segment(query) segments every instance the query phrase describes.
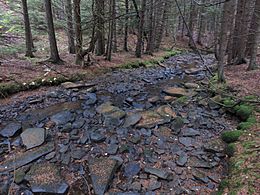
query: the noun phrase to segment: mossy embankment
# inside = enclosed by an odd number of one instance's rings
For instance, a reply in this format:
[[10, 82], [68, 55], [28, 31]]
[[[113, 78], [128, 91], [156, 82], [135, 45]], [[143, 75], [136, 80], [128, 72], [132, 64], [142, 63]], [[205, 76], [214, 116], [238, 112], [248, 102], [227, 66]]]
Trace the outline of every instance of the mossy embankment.
[[0, 98], [5, 98], [11, 95], [22, 91], [33, 90], [39, 88], [43, 86], [56, 86], [64, 82], [70, 81], [72, 82], [79, 81], [83, 80], [84, 82], [92, 77], [100, 75], [98, 74], [103, 74], [107, 72], [112, 71], [116, 69], [129, 69], [143, 67], [148, 67], [146, 68], [157, 66], [155, 65], [161, 64], [164, 60], [181, 53], [182, 51], [178, 49], [175, 50], [165, 50], [162, 54], [158, 56], [148, 60], [144, 59], [141, 59], [124, 63], [122, 64], [116, 64], [115, 67], [111, 68], [104, 67], [100, 67], [94, 70], [89, 70], [86, 68], [83, 73], [80, 71], [73, 74], [57, 74], [54, 76], [47, 76], [36, 78], [32, 80], [24, 82], [17, 82], [17, 81], [5, 83], [0, 83]]
[[225, 152], [229, 157], [228, 176], [220, 183], [219, 190], [217, 194], [230, 194], [234, 195], [239, 194], [258, 194], [260, 190], [260, 176], [259, 172], [260, 168], [259, 154], [260, 150], [260, 112], [259, 105], [260, 99], [256, 96], [235, 97], [235, 95], [230, 93], [228, 87], [224, 84], [215, 84], [211, 80], [210, 87], [214, 92], [222, 97], [218, 103], [226, 109], [226, 112], [236, 116], [240, 121], [236, 129], [229, 131], [223, 132], [221, 136], [222, 140], [227, 143]]

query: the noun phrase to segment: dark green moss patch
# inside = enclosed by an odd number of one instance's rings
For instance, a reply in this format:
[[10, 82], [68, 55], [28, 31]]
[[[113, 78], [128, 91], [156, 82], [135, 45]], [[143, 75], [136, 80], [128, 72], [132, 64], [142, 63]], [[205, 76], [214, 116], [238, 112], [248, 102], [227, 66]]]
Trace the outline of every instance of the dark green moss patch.
[[237, 141], [239, 138], [243, 133], [243, 131], [239, 130], [235, 130], [233, 131], [227, 131], [223, 133], [222, 134], [221, 138], [223, 138], [221, 139], [227, 143], [231, 143]]
[[225, 149], [225, 153], [230, 157], [232, 157], [234, 154], [236, 150], [236, 147], [234, 143], [230, 143], [230, 145], [229, 143]]
[[239, 105], [235, 106], [235, 110], [236, 114], [241, 120], [246, 121], [251, 115], [253, 111], [253, 107], [249, 105], [243, 104], [241, 105]]
[[68, 77], [61, 76], [46, 78], [39, 78], [34, 80], [30, 82], [24, 83], [8, 83], [0, 84], [0, 98], [5, 98], [15, 93], [17, 93], [23, 91], [31, 90], [36, 89], [42, 86], [56, 86], [64, 82], [69, 81], [73, 82], [76, 81], [83, 79], [84, 75], [76, 74]]
[[253, 116], [249, 117], [245, 122], [241, 122], [238, 126], [237, 128], [240, 130], [245, 130], [249, 129], [255, 125], [256, 123], [257, 122], [255, 117]]

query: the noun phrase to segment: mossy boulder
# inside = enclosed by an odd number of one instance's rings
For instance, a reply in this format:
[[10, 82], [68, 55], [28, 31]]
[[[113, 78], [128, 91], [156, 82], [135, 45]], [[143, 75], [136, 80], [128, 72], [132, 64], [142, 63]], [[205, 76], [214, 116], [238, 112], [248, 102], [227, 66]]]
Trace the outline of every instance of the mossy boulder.
[[241, 122], [238, 126], [237, 128], [240, 130], [245, 130], [249, 129], [257, 123], [255, 122], [257, 122], [255, 117], [253, 116], [249, 117], [245, 122]]
[[236, 151], [236, 147], [234, 143], [230, 143], [230, 145], [229, 143], [225, 149], [225, 153], [230, 157], [234, 156], [234, 154]]
[[235, 107], [235, 110], [236, 114], [241, 120], [246, 121], [251, 115], [253, 111], [253, 110], [252, 106], [243, 104], [241, 105], [239, 105]]
[[222, 133], [222, 136], [221, 137], [223, 141], [227, 143], [231, 143], [237, 141], [239, 138], [243, 133], [243, 131], [239, 130], [232, 130], [234, 131], [229, 131]]

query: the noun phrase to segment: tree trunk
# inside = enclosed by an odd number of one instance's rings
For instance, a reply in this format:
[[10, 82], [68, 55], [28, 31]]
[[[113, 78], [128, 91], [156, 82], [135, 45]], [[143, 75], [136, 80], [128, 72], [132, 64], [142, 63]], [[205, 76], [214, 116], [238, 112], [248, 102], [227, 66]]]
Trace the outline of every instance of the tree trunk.
[[[202, 43], [202, 37], [204, 33], [205, 25], [206, 24], [205, 21], [205, 10], [204, 6], [201, 6], [200, 11], [200, 15], [199, 26], [199, 30], [197, 39], [197, 43], [200, 45], [204, 45]], [[205, 2], [205, 0], [200, 1], [204, 4]]]
[[230, 6], [232, 5], [232, 0], [225, 3], [224, 3], [222, 15], [221, 22], [221, 26], [219, 38], [219, 42], [218, 67], [218, 82], [225, 82], [224, 70], [224, 66], [225, 60], [224, 62], [226, 48], [227, 40], [228, 21], [227, 18], [228, 18]]
[[141, 58], [142, 54], [143, 39], [144, 29], [145, 9], [146, 11], [146, 0], [142, 0], [141, 3], [141, 8], [139, 12], [139, 20], [138, 35], [137, 39], [136, 50], [135, 54], [137, 58]]
[[104, 0], [95, 0], [96, 6], [95, 14], [96, 18], [95, 19], [97, 24], [96, 25], [97, 27], [96, 32], [97, 42], [96, 51], [96, 55], [100, 56], [104, 54], [105, 52], [105, 46], [104, 29], [104, 9], [105, 3], [104, 5]]
[[45, 5], [46, 17], [48, 33], [50, 48], [50, 58], [49, 60], [53, 63], [61, 63], [62, 61], [59, 56], [57, 45], [55, 34], [55, 31], [53, 22], [52, 9], [51, 0], [45, 0]]
[[124, 50], [127, 51], [128, 51], [128, 29], [129, 25], [128, 27], [129, 23], [128, 25], [129, 15], [128, 17], [129, 11], [129, 0], [125, 0], [125, 14], [126, 14], [125, 18], [125, 22], [124, 37]]
[[34, 57], [33, 52], [33, 42], [32, 38], [30, 22], [29, 17], [27, 4], [27, 0], [22, 0], [23, 13], [24, 19], [25, 34], [26, 44], [26, 52], [25, 56], [28, 57], [32, 57], [30, 58]]
[[151, 55], [153, 53], [154, 49], [154, 28], [153, 24], [154, 18], [154, 0], [150, 0], [149, 15], [148, 33], [148, 40], [147, 44], [146, 53], [150, 54]]
[[168, 4], [168, 0], [164, 0], [163, 9], [162, 17], [160, 21], [157, 21], [160, 23], [159, 26], [156, 39], [155, 48], [158, 49], [160, 48], [160, 46], [164, 32], [165, 28], [165, 24], [167, 16]]
[[80, 1], [82, 0], [73, 0], [74, 4], [74, 10], [75, 28], [76, 46], [76, 58], [75, 63], [78, 65], [83, 65], [84, 61], [84, 55], [82, 55], [82, 49], [83, 51], [82, 44], [83, 39], [82, 37], [81, 20], [80, 5]]
[[112, 20], [109, 21], [109, 32], [107, 46], [106, 56], [106, 60], [111, 61], [112, 57], [112, 53], [113, 41], [113, 37], [114, 33], [113, 32], [114, 26], [115, 16], [114, 18], [115, 14], [114, 16], [115, 10], [115, 0], [110, 0], [110, 12], [109, 12], [112, 17]]
[[248, 68], [248, 70], [253, 70], [257, 68], [258, 67], [256, 61], [257, 54], [259, 41], [260, 39], [260, 0], [256, 0], [255, 8], [254, 13], [253, 19], [254, 18], [256, 19], [254, 29], [256, 29], [256, 31], [251, 35], [252, 37], [252, 48], [250, 54], [250, 62]]
[[190, 11], [189, 25], [189, 29], [191, 34], [189, 38], [189, 45], [190, 47], [194, 47], [192, 39], [193, 39], [195, 22], [196, 18], [196, 6], [194, 2], [192, 1], [191, 0]]
[[75, 46], [74, 33], [73, 22], [72, 9], [72, 5], [71, 0], [66, 0], [65, 8], [67, 20], [67, 29], [68, 43], [68, 47], [69, 53], [74, 54], [75, 54]]
[[117, 23], [116, 19], [117, 13], [117, 8], [116, 1], [114, 1], [113, 4], [113, 11], [112, 15], [113, 25], [113, 52], [116, 53], [117, 51]]

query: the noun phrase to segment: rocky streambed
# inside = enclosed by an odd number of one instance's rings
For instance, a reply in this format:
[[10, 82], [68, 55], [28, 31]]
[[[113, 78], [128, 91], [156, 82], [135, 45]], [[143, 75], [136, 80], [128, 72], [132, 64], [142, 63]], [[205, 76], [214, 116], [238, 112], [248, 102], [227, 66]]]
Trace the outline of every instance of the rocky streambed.
[[[210, 96], [203, 88], [205, 84], [206, 71], [199, 58], [193, 53], [179, 55], [166, 60], [163, 65], [150, 68], [143, 68], [113, 71], [86, 83], [63, 83], [61, 87], [40, 96], [32, 96], [23, 101], [7, 105], [1, 105], [0, 112], [0, 194], [76, 194], [98, 194], [124, 195], [187, 194], [208, 194], [217, 190], [219, 184], [226, 172], [226, 156], [224, 152], [224, 143], [218, 138], [221, 132], [232, 128], [229, 117], [218, 105], [209, 100]], [[214, 63], [214, 57], [205, 55], [205, 64], [210, 65]]]

